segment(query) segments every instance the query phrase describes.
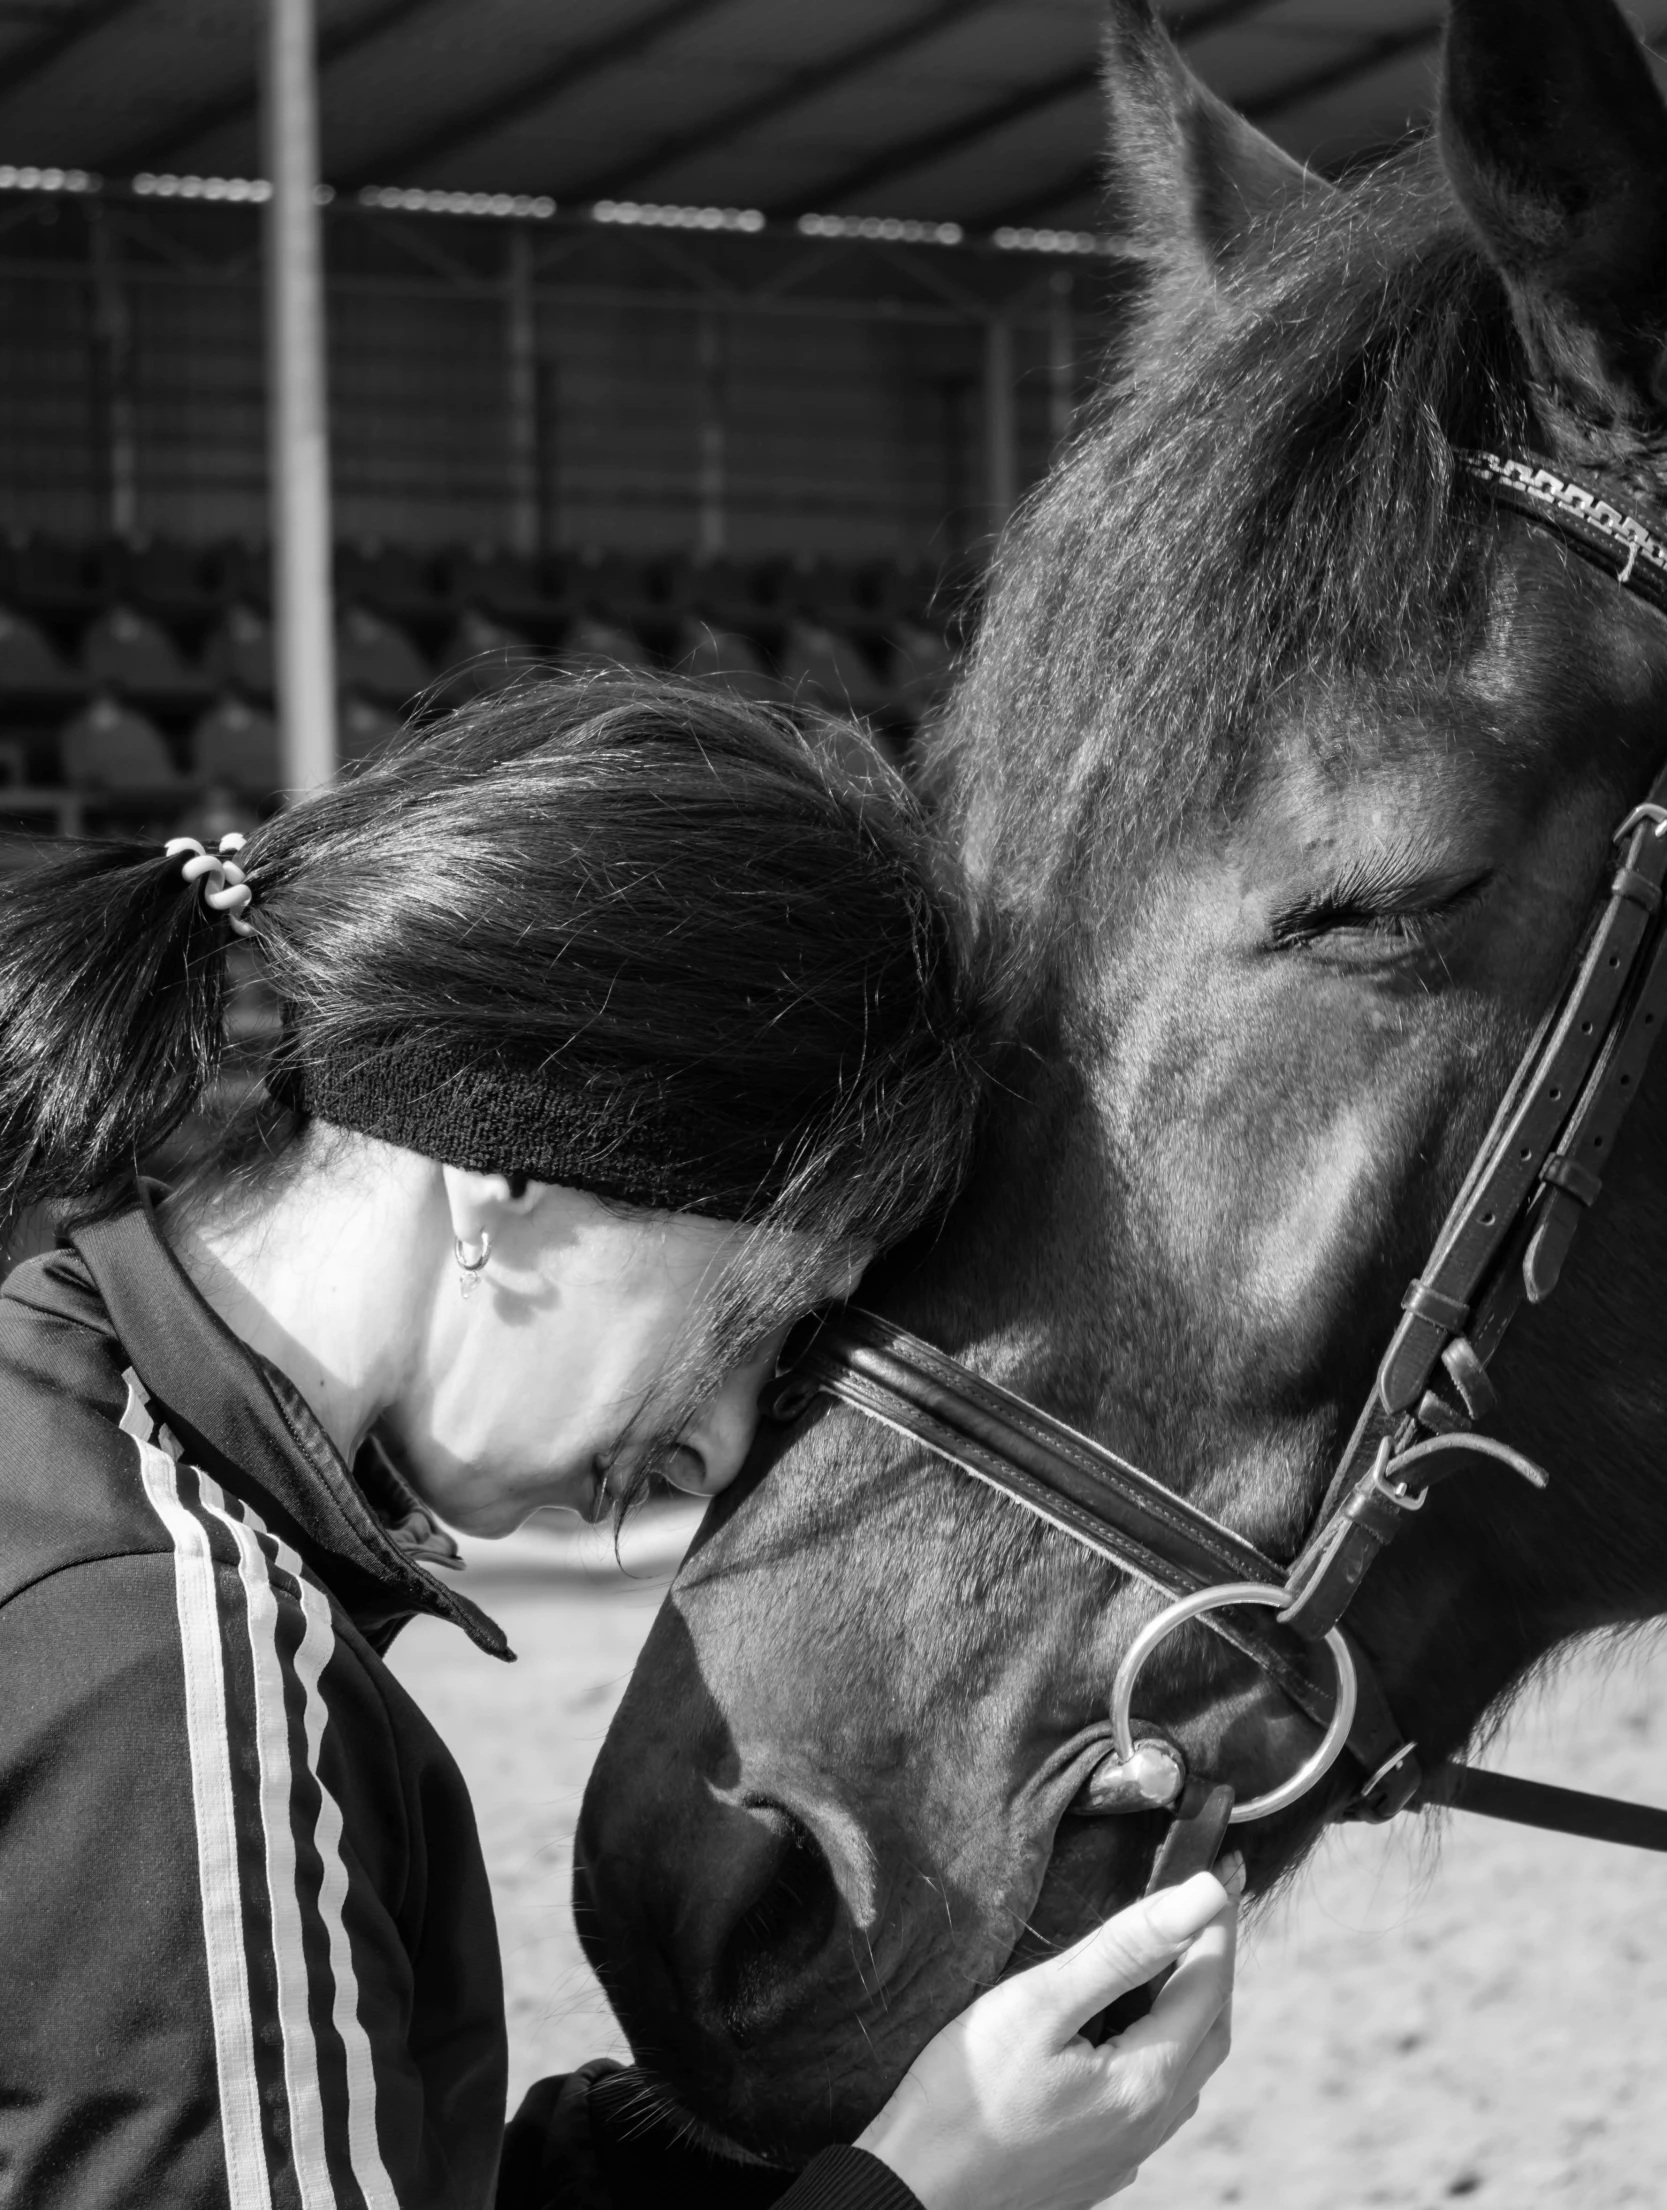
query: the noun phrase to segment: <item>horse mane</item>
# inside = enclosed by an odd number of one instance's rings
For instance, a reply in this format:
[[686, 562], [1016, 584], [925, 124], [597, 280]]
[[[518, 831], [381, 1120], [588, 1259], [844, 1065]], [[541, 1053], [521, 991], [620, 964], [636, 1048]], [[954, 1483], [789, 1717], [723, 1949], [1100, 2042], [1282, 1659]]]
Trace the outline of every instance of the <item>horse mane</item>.
[[1035, 495], [1002, 546], [981, 633], [942, 740], [937, 787], [988, 916], [1003, 917], [1034, 953], [1106, 899], [1127, 854], [1151, 852], [1201, 809], [1229, 807], [1275, 704], [1341, 680], [1415, 689], [1440, 673], [1473, 634], [1485, 604], [1493, 533], [1481, 500], [1452, 497], [1454, 445], [1506, 451], [1544, 439], [1504, 286], [1470, 234], [1430, 148], [1415, 147], [1344, 195], [1313, 195], [1286, 212], [1227, 277], [1178, 281], [1156, 268], [1139, 279], [1096, 405], [1062, 465]]

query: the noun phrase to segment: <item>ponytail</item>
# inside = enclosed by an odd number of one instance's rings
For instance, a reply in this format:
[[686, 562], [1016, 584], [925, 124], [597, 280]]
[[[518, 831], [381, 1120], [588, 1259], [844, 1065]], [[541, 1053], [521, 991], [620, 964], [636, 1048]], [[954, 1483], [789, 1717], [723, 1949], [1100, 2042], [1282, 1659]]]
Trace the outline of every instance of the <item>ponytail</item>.
[[211, 909], [176, 857], [130, 842], [63, 845], [0, 886], [0, 1223], [23, 1207], [51, 1199], [107, 1204], [131, 1191], [140, 1161], [179, 1125], [215, 1077], [222, 1050], [229, 918]]

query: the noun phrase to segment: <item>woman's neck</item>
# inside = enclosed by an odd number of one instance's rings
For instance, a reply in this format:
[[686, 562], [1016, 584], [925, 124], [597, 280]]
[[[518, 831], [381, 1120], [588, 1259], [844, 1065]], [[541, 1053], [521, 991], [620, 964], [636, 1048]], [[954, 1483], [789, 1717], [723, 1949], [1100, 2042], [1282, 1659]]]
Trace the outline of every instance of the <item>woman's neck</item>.
[[431, 1163], [384, 1144], [315, 1127], [300, 1138], [301, 1156], [287, 1158], [261, 1183], [195, 1184], [163, 1203], [159, 1217], [165, 1239], [203, 1297], [240, 1340], [287, 1375], [348, 1464], [381, 1414], [399, 1397], [424, 1336], [424, 1317], [433, 1279], [432, 1243], [446, 1247], [443, 1221], [417, 1184], [434, 1178]]

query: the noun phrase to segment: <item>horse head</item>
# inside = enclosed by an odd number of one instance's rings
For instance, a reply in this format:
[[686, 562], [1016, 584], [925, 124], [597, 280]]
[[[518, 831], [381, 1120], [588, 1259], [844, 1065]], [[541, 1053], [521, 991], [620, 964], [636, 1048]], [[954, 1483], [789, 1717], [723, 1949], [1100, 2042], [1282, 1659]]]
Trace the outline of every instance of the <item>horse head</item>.
[[[1130, 255], [1131, 294], [1094, 414], [1008, 535], [935, 772], [944, 822], [966, 872], [999, 1025], [987, 1124], [972, 1179], [940, 1233], [865, 1284], [864, 1301], [1122, 1452], [1284, 1561], [1303, 1543], [1414, 1273], [1577, 942], [1621, 815], [1667, 751], [1667, 620], [1459, 478], [1456, 450], [1536, 453], [1657, 523], [1667, 508], [1667, 113], [1611, 0], [1453, 0], [1439, 134], [1344, 190], [1298, 170], [1191, 77], [1142, 0], [1122, 0], [1108, 28], [1109, 200]], [[578, 1844], [580, 1929], [641, 2060], [730, 2141], [787, 2160], [865, 2123], [924, 2040], [980, 1988], [1139, 1892], [1162, 1827], [1153, 1816], [1086, 1817], [1080, 1789], [1106, 1751], [1109, 1684], [1153, 1594], [897, 1436], [826, 1406], [774, 1441], [712, 1514], [653, 1631], [591, 1781]], [[1560, 1639], [1667, 1610], [1667, 1494], [1651, 1478], [1667, 1383], [1660, 1249], [1667, 1224], [1661, 1077], [1636, 1110], [1555, 1305], [1522, 1321], [1494, 1366], [1502, 1432], [1550, 1470], [1543, 1497], [1475, 1459], [1383, 1559], [1352, 1620], [1404, 1729], [1430, 1757], [1453, 1752]], [[1278, 1780], [1313, 1747], [1313, 1726], [1232, 1651], [1194, 1627], [1164, 1645], [1137, 1705], [1242, 1795]], [[1289, 1813], [1239, 1830], [1258, 1889], [1290, 1868], [1343, 1798], [1341, 1773]]]

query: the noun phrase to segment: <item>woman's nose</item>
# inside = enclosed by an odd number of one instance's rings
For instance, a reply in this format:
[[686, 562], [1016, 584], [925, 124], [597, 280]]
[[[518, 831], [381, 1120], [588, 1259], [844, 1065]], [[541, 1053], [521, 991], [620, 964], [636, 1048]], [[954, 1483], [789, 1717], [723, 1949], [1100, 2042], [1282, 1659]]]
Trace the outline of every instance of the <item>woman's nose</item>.
[[664, 1473], [671, 1484], [690, 1493], [713, 1496], [735, 1480], [748, 1454], [758, 1426], [760, 1394], [773, 1373], [780, 1350], [780, 1339], [776, 1337], [754, 1358], [732, 1370], [678, 1437], [682, 1448], [673, 1453]]

